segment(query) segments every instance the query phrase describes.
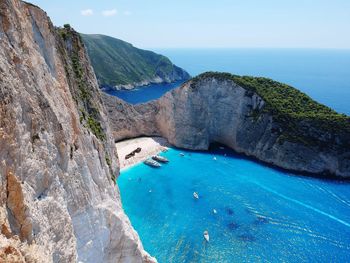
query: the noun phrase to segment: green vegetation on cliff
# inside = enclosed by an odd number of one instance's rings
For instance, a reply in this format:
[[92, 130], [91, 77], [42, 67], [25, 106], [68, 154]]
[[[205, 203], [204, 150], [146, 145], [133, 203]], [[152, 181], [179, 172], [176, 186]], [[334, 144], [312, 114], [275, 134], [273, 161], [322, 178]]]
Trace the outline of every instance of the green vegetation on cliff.
[[[248, 91], [254, 92], [262, 98], [265, 102], [263, 109], [259, 112], [255, 111], [251, 114], [256, 119], [262, 113], [271, 113], [274, 119], [278, 121], [283, 126], [283, 131], [280, 137], [281, 140], [298, 141], [307, 144], [312, 144], [319, 143], [319, 139], [315, 141], [315, 137], [326, 142], [334, 141], [337, 134], [350, 134], [350, 117], [336, 112], [328, 107], [317, 102], [312, 99], [304, 93], [288, 85], [266, 78], [260, 77], [242, 76], [234, 75], [227, 73], [207, 72], [195, 77], [192, 81], [191, 87], [195, 88], [198, 81], [208, 78], [214, 78], [218, 80], [230, 80]], [[321, 138], [323, 133], [327, 138]], [[308, 130], [312, 127], [313, 130]]]
[[[85, 69], [82, 61], [81, 60], [84, 53], [83, 47], [83, 43], [80, 36], [77, 32], [73, 30], [69, 24], [65, 24], [63, 28], [57, 28], [57, 32], [61, 37], [67, 47], [69, 57], [74, 78], [75, 85], [74, 85], [77, 89], [72, 90], [72, 94], [80, 110], [80, 122], [92, 132], [96, 137], [102, 141], [106, 140], [106, 136], [101, 124], [100, 119], [100, 114], [95, 102], [94, 91], [92, 91], [88, 84], [85, 73], [86, 73], [86, 67]], [[70, 73], [68, 65], [65, 66], [67, 75], [71, 74]]]
[[130, 44], [121, 40], [107, 36], [101, 35], [91, 35], [81, 34], [83, 40], [88, 52], [91, 62], [100, 85], [110, 85], [108, 86], [125, 85], [139, 83], [144, 81], [149, 82], [156, 78], [160, 78], [165, 82], [172, 82], [178, 80], [187, 79], [190, 77], [187, 72], [176, 66], [166, 57], [153, 52], [140, 49], [134, 47]]

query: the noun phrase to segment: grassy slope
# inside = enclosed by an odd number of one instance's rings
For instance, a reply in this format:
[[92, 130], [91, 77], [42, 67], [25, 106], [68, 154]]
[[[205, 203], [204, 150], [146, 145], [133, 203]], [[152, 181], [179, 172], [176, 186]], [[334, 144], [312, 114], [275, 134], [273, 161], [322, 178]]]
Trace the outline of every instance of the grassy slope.
[[[258, 94], [266, 103], [261, 113], [266, 112], [272, 113], [272, 115], [284, 128], [280, 138], [291, 141], [298, 141], [307, 144], [317, 144], [321, 143], [304, 127], [312, 126], [320, 134], [328, 133], [328, 138], [322, 140], [328, 143], [332, 142], [336, 134], [341, 136], [350, 134], [350, 117], [336, 112], [328, 107], [317, 102], [312, 99], [304, 93], [288, 85], [266, 78], [259, 77], [241, 76], [234, 75], [227, 73], [207, 72], [194, 78], [194, 88], [197, 81], [204, 78], [215, 78], [221, 80], [231, 80], [248, 91], [252, 91]], [[348, 141], [343, 146], [348, 147]], [[258, 112], [254, 114], [260, 114]]]
[[135, 48], [130, 44], [121, 40], [102, 35], [89, 35], [81, 34], [88, 51], [91, 61], [100, 84], [113, 86], [131, 84], [147, 80], [152, 80], [156, 75], [161, 76], [165, 76], [169, 74], [173, 71], [182, 71], [181, 69], [172, 64], [170, 60], [164, 56], [148, 51]]

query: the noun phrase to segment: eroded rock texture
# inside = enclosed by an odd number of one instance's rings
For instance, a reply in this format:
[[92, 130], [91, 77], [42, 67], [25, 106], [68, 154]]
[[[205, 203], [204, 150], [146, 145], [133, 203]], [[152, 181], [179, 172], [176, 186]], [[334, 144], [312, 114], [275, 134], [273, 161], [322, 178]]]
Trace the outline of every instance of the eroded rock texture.
[[131, 226], [121, 207], [119, 192], [114, 180], [119, 172], [113, 139], [107, 122], [96, 79], [79, 36], [70, 28], [56, 29], [42, 10], [32, 5], [16, 0], [1, 0], [0, 5], [0, 228], [0, 262], [148, 262], [153, 260], [143, 249], [138, 236]]

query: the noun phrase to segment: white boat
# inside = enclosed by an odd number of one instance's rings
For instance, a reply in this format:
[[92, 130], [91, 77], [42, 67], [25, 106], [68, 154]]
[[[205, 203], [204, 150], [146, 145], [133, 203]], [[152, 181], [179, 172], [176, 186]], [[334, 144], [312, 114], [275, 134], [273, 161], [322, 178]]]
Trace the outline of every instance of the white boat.
[[216, 157], [212, 157], [214, 158], [212, 159], [216, 161], [218, 159]]
[[205, 240], [208, 242], [209, 242], [209, 234], [207, 230], [205, 231], [204, 231], [203, 235]]
[[151, 159], [147, 159], [149, 160], [144, 161], [144, 165], [145, 164], [152, 167], [157, 168], [161, 167], [161, 165], [156, 161]]
[[183, 153], [178, 154], [181, 156], [185, 156], [185, 154]]
[[152, 159], [159, 162], [166, 163], [170, 161], [164, 157], [158, 155], [154, 155], [153, 157], [152, 155]]
[[217, 210], [215, 209], [213, 209], [213, 213], [216, 214], [217, 214]]
[[193, 195], [193, 196], [195, 199], [199, 199], [199, 197], [198, 193], [194, 192]]

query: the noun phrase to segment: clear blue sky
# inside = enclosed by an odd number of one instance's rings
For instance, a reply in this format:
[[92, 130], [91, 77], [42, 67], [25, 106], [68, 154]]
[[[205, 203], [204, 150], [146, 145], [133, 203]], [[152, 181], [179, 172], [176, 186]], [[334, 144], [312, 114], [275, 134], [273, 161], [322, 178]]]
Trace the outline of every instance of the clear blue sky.
[[44, 9], [52, 19], [55, 25], [69, 23], [78, 31], [84, 33], [96, 33], [109, 35], [122, 39], [142, 48], [215, 48], [254, 47], [269, 48], [273, 47], [284, 48], [350, 48], [350, 0], [99, 0], [28, 0]]

